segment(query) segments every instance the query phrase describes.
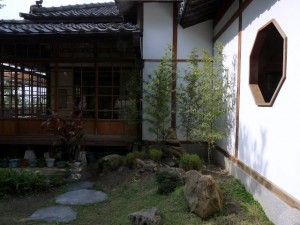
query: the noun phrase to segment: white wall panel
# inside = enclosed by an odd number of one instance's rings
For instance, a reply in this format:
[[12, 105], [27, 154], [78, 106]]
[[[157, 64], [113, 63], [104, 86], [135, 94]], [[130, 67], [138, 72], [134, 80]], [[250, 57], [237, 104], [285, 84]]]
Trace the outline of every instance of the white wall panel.
[[164, 51], [168, 44], [172, 44], [172, 40], [173, 28], [172, 26], [173, 22], [173, 15], [172, 17], [173, 9], [173, 3], [144, 3], [144, 26], [143, 49], [143, 59], [160, 59], [164, 55]]
[[200, 49], [205, 49], [211, 53], [212, 51], [212, 36], [213, 32], [212, 25], [212, 20], [211, 20], [204, 22], [184, 29], [180, 26], [178, 26], [178, 40], [177, 55], [178, 59], [188, 59], [192, 50], [196, 48], [197, 49], [202, 50]]

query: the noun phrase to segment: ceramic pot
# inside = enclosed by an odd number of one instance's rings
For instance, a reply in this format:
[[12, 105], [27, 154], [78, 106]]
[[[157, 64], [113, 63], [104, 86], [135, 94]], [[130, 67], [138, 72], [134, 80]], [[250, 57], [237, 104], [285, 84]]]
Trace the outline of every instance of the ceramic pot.
[[65, 168], [67, 164], [66, 161], [57, 161], [56, 164], [57, 168]]
[[47, 158], [46, 161], [47, 167], [54, 167], [55, 162], [55, 158]]
[[33, 160], [29, 162], [29, 167], [30, 167], [32, 168], [37, 167], [37, 160]]
[[19, 159], [10, 159], [9, 162], [9, 167], [13, 168], [17, 168], [19, 164]]

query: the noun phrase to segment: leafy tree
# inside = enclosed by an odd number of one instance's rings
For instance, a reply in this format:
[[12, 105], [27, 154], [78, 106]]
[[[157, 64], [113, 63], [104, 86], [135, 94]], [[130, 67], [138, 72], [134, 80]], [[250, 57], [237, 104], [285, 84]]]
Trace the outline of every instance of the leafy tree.
[[209, 56], [208, 52], [204, 50], [202, 52], [202, 60], [203, 62], [200, 71], [199, 93], [201, 93], [201, 97], [199, 103], [200, 110], [197, 118], [199, 126], [194, 130], [195, 134], [208, 144], [208, 161], [210, 164], [211, 151], [214, 146], [216, 140], [219, 140], [226, 136], [228, 129], [231, 125], [229, 121], [225, 119], [222, 119], [225, 114], [231, 110], [232, 106], [228, 103], [233, 96], [233, 93], [230, 92], [230, 84], [228, 75], [224, 65], [223, 45], [217, 41], [214, 48], [214, 52], [215, 56]]
[[230, 127], [230, 121], [222, 118], [232, 107], [228, 103], [234, 95], [230, 92], [230, 82], [223, 63], [224, 59], [223, 51], [223, 47], [221, 43], [217, 42], [214, 49], [215, 56], [210, 56], [206, 50], [201, 50], [201, 65], [198, 63], [200, 60], [198, 52], [196, 50], [192, 51], [189, 62], [189, 66], [184, 78], [185, 86], [181, 86], [180, 90], [178, 111], [181, 118], [181, 122], [187, 139], [198, 140], [205, 141], [208, 145], [208, 161], [210, 164], [211, 151], [216, 141], [226, 136], [228, 128]]
[[200, 98], [199, 87], [198, 89], [201, 73], [200, 75], [199, 60], [199, 56], [198, 51], [194, 49], [191, 53], [189, 60], [188, 68], [185, 72], [183, 79], [183, 84], [179, 85], [178, 96], [178, 111], [181, 121], [181, 127], [187, 140], [189, 141], [193, 139], [192, 135], [194, 130], [197, 126], [196, 120], [197, 114], [199, 111], [199, 102]]
[[174, 71], [172, 60], [173, 60], [172, 49], [169, 45], [165, 50], [165, 54], [162, 59], [158, 67], [154, 70], [154, 74], [149, 76], [149, 80], [145, 82], [144, 105], [145, 106], [144, 111], [146, 115], [145, 120], [149, 122], [149, 132], [155, 134], [157, 142], [162, 141], [164, 142], [171, 122], [171, 104], [170, 104], [172, 92], [172, 75], [177, 71]]

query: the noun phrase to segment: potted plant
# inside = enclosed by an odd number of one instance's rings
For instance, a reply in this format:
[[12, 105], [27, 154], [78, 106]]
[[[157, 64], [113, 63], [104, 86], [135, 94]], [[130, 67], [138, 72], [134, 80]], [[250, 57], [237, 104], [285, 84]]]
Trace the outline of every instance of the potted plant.
[[83, 166], [82, 165], [79, 159], [79, 153], [82, 147], [82, 140], [84, 137], [84, 131], [83, 124], [82, 111], [81, 102], [80, 104], [75, 105], [72, 112], [69, 116], [62, 116], [56, 113], [52, 110], [50, 110], [50, 115], [47, 120], [42, 123], [42, 126], [47, 128], [52, 134], [54, 134], [57, 138], [54, 143], [54, 146], [58, 146], [58, 150], [68, 155], [68, 164], [71, 170], [77, 170], [81, 171], [81, 169], [73, 169], [73, 167]]

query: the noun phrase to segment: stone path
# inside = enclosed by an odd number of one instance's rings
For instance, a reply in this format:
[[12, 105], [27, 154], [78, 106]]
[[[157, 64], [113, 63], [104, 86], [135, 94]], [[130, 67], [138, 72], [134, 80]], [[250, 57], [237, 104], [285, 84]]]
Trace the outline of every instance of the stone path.
[[52, 207], [48, 207], [40, 209], [35, 212], [29, 217], [28, 216], [27, 220], [42, 220], [48, 222], [68, 222], [72, 221], [76, 219], [76, 212], [69, 207], [63, 206], [50, 206]]
[[82, 205], [93, 204], [99, 202], [105, 201], [108, 197], [104, 192], [93, 190], [89, 190], [86, 188], [91, 188], [94, 183], [86, 181], [84, 182], [80, 182], [69, 185], [67, 188], [69, 191], [61, 195], [56, 198], [56, 203], [67, 206], [54, 206], [42, 208], [33, 213], [33, 214], [25, 219], [30, 220], [41, 221], [52, 222], [68, 222], [72, 221], [76, 219], [76, 212], [70, 207], [67, 205]]
[[100, 191], [84, 189], [79, 189], [81, 190], [77, 190], [69, 192], [68, 192], [56, 198], [56, 203], [63, 205], [84, 205], [91, 204], [99, 202], [101, 202], [107, 199], [107, 194], [104, 193]]

